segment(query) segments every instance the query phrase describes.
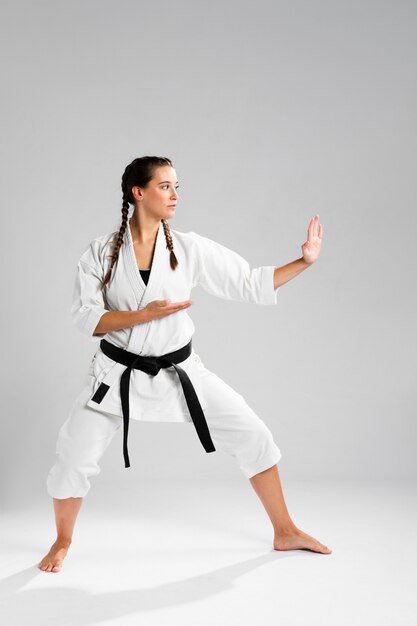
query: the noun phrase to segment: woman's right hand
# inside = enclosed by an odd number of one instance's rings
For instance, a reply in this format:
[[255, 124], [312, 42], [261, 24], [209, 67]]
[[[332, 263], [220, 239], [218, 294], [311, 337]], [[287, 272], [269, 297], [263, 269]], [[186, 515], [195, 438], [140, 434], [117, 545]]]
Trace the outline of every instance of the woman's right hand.
[[163, 300], [157, 300], [149, 302], [143, 310], [146, 310], [148, 316], [150, 320], [157, 319], [161, 318], [176, 312], [187, 308], [193, 304], [193, 300], [189, 300], [172, 303], [170, 299]]

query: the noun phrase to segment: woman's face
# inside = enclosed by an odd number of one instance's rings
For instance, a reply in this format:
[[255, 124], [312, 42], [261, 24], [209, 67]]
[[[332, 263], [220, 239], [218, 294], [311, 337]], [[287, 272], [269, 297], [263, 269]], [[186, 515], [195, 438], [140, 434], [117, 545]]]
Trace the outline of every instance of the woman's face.
[[177, 191], [179, 185], [177, 179], [175, 169], [170, 166], [163, 166], [155, 169], [154, 176], [146, 188], [133, 187], [132, 192], [138, 205], [148, 214], [155, 216], [156, 219], [169, 219], [175, 216], [175, 209], [179, 197]]

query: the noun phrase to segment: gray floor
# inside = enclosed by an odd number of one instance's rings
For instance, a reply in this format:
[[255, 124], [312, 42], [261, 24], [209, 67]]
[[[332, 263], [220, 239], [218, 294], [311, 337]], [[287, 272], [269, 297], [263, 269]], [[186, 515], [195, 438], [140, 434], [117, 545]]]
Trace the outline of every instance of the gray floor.
[[334, 554], [322, 555], [302, 550], [281, 553], [272, 549], [272, 526], [249, 482], [232, 480], [219, 483], [206, 482], [183, 484], [149, 482], [139, 485], [135, 494], [116, 490], [105, 481], [96, 482], [82, 505], [69, 554], [60, 573], [43, 573], [35, 566], [56, 538], [52, 502], [47, 495], [37, 508], [8, 511], [1, 516], [0, 611], [1, 623], [11, 626], [46, 624], [83, 626], [90, 624], [212, 626], [215, 620], [223, 626], [265, 624], [339, 626], [347, 625], [410, 626], [417, 624], [417, 605], [415, 597], [416, 563], [416, 483], [371, 482], [285, 483], [284, 493], [291, 516], [298, 527], [332, 548]]

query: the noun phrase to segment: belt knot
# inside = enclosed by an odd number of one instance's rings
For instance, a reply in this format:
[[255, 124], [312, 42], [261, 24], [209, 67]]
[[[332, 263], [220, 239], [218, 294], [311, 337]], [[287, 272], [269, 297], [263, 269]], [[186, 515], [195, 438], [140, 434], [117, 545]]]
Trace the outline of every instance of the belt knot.
[[136, 359], [129, 365], [130, 369], [139, 369], [153, 376], [157, 375], [160, 370], [162, 366], [158, 361], [158, 357], [146, 356], [141, 356]]

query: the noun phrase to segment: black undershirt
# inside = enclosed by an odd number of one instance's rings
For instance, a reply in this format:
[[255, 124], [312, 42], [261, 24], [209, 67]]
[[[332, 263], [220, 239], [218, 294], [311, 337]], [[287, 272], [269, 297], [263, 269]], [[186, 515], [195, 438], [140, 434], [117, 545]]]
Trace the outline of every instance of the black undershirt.
[[148, 284], [149, 277], [151, 269], [147, 269], [145, 270], [139, 269], [142, 278], [146, 285]]

